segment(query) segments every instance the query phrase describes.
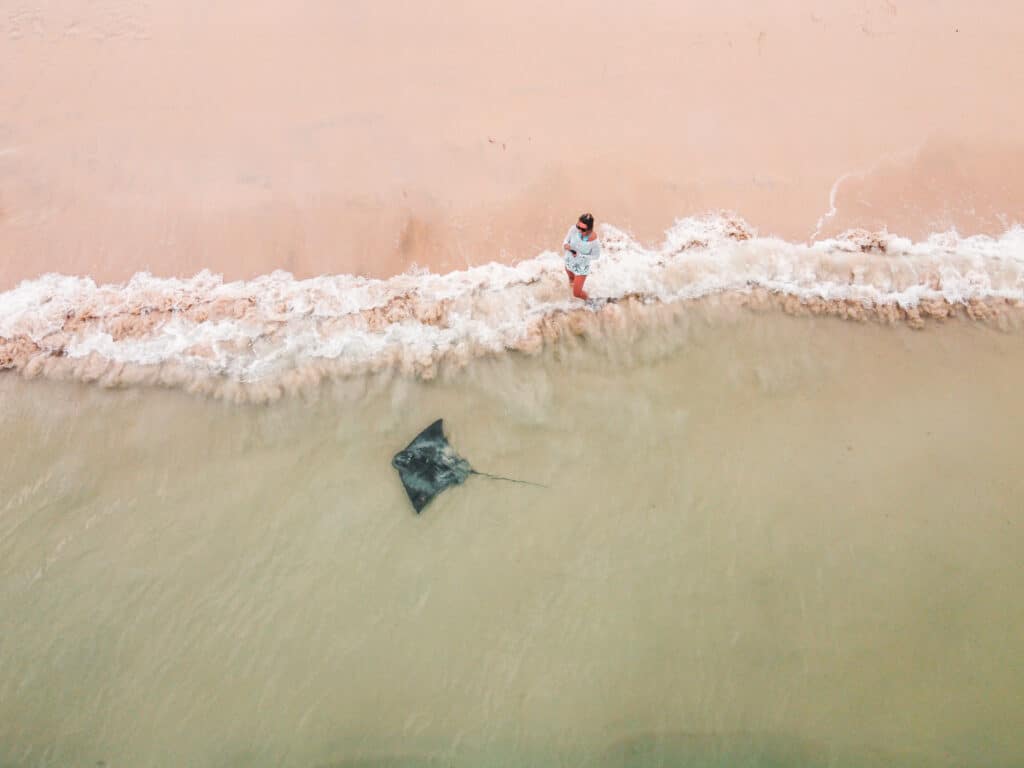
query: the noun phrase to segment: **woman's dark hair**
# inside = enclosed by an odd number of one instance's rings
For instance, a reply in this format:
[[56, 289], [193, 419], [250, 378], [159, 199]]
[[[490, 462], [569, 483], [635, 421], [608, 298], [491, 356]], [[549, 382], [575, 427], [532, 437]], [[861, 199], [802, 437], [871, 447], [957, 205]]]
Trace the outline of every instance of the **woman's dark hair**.
[[587, 227], [588, 231], [593, 229], [594, 221], [594, 216], [590, 213], [584, 213], [579, 216], [579, 221], [583, 223]]

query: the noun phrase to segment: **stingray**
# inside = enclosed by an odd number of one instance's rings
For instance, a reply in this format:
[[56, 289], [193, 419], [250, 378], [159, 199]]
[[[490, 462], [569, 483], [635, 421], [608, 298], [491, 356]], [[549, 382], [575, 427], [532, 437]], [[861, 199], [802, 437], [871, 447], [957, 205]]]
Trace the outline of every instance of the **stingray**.
[[470, 475], [477, 475], [493, 479], [540, 487], [534, 483], [475, 471], [467, 460], [458, 455], [448, 442], [443, 431], [443, 419], [438, 419], [420, 433], [408, 446], [393, 457], [392, 465], [397, 471], [411, 503], [418, 514], [438, 495], [450, 486], [463, 484]]

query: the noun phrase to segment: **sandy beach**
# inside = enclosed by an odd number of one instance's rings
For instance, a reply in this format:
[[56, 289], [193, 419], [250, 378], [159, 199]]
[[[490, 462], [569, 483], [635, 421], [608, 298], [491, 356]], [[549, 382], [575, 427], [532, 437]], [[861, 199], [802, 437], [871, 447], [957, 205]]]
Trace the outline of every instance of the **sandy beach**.
[[3, 9], [0, 55], [0, 290], [45, 272], [90, 275], [100, 281], [120, 281], [143, 269], [162, 276], [190, 276], [205, 268], [234, 280], [286, 269], [297, 277], [345, 273], [387, 277], [416, 264], [441, 271], [494, 261], [512, 263], [554, 247], [575, 215], [585, 209], [647, 243], [657, 243], [676, 218], [723, 209], [736, 212], [761, 233], [800, 242], [854, 228], [888, 231], [915, 239], [946, 230], [997, 235], [1024, 217], [1024, 176], [1004, 171], [1023, 167], [1019, 3], [906, 0], [787, 0], [770, 4], [731, 2], [485, 2], [405, 3], [368, 1], [291, 3], [275, 0], [251, 5], [77, 0], [56, 5], [10, 0]]
[[[1006, 768], [1024, 765], [1024, 540], [1021, 436], [1024, 432], [1024, 125], [1021, 4], [1007, 0], [654, 0], [650, 2], [491, 0], [225, 0], [0, 0], [0, 516], [0, 765], [4, 768], [567, 768]], [[439, 490], [426, 508], [415, 509], [392, 457], [439, 418], [455, 452], [482, 475]], [[569, 293], [560, 241], [581, 211], [594, 212], [602, 245], [582, 302]], [[429, 489], [452, 468], [428, 465], [417, 487]]]

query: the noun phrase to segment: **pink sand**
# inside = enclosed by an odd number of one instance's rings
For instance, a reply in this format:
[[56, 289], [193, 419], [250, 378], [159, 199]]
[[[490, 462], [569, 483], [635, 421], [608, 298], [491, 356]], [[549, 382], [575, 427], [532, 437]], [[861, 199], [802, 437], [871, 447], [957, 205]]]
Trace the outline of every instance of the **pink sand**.
[[443, 270], [494, 260], [516, 261], [557, 245], [566, 227], [582, 209], [653, 242], [675, 218], [721, 208], [735, 211], [764, 233], [801, 241], [855, 227], [920, 237], [955, 226], [962, 234], [997, 233], [1024, 219], [1021, 35], [1024, 7], [1009, 0], [790, 0], [771, 4], [715, 0], [627, 3], [604, 0], [402, 3], [386, 0], [236, 3], [69, 1], [58, 5], [12, 0], [4, 14], [0, 53], [0, 290], [42, 272], [87, 273], [101, 280], [121, 280], [142, 269], [161, 275], [190, 275], [205, 267], [234, 279], [285, 268], [299, 276], [343, 272], [388, 275], [416, 263]]

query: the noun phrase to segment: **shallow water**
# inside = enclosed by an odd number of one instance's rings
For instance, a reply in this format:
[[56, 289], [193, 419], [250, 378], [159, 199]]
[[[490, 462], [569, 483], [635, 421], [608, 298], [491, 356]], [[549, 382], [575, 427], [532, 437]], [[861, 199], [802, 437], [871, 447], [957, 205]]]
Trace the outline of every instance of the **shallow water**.
[[[1024, 596], [1021, 448], [1024, 420], [1020, 336], [956, 321], [917, 330], [693, 305], [662, 328], [610, 342], [567, 340], [535, 357], [506, 354], [424, 382], [389, 374], [326, 384], [315, 396], [262, 406], [231, 405], [160, 389], [104, 389], [0, 376], [0, 421], [9, 447], [0, 460], [0, 766], [343, 766], [466, 765], [720, 766], [1013, 765], [1024, 761]], [[452, 444], [479, 469], [548, 484], [544, 490], [473, 477], [414, 516], [389, 463], [391, 455], [436, 417], [444, 417]]]

